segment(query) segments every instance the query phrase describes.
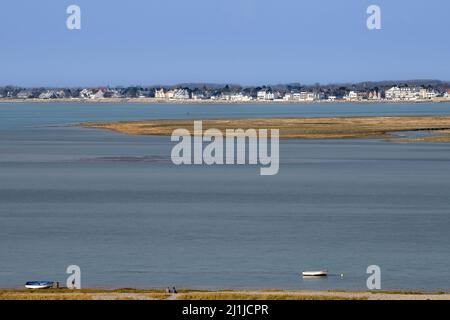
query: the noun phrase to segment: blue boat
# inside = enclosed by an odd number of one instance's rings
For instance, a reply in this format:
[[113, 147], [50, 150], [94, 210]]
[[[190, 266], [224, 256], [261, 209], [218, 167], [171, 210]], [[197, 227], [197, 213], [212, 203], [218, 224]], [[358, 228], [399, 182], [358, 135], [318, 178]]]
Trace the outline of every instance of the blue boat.
[[51, 288], [54, 286], [54, 282], [50, 281], [28, 281], [30, 282], [26, 282], [25, 287], [29, 289], [46, 289]]

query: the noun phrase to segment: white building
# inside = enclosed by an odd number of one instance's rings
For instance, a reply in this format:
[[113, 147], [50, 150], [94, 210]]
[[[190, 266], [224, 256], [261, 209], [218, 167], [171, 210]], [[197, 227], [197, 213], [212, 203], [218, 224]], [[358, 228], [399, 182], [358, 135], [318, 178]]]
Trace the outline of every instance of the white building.
[[389, 100], [417, 100], [422, 98], [422, 94], [420, 90], [416, 88], [406, 87], [400, 87], [396, 86], [391, 88], [386, 91], [386, 99]]
[[165, 91], [164, 98], [165, 99], [169, 100], [174, 98], [175, 94], [176, 91], [174, 90], [168, 90], [166, 93]]
[[337, 97], [332, 95], [328, 96], [328, 101], [336, 101]]
[[374, 91], [369, 92], [368, 97], [369, 100], [381, 100], [381, 92], [378, 92], [374, 90]]
[[274, 93], [269, 90], [261, 90], [257, 92], [257, 99], [260, 100], [274, 100], [275, 98], [275, 97]]
[[284, 100], [288, 101], [293, 100], [293, 94], [291, 93], [287, 93], [283, 96], [283, 100]]
[[205, 99], [205, 95], [201, 92], [197, 91], [196, 92], [192, 92], [191, 97], [194, 100], [201, 100]]
[[386, 89], [385, 95], [386, 99], [391, 100], [400, 100], [402, 94], [401, 89], [397, 86], [391, 88], [387, 90]]
[[315, 101], [320, 99], [320, 95], [318, 93], [312, 92], [307, 92], [306, 95], [306, 99], [304, 100], [309, 101]]
[[386, 91], [386, 99], [391, 100], [428, 100], [436, 98], [439, 95], [436, 91], [423, 88], [407, 87], [401, 87], [395, 86]]
[[420, 98], [426, 100], [433, 99], [437, 97], [438, 95], [438, 93], [433, 90], [423, 89], [422, 88], [419, 92]]
[[156, 89], [155, 92], [155, 98], [158, 99], [165, 99], [165, 93], [163, 88], [159, 89], [160, 90]]
[[104, 98], [104, 94], [105, 94], [107, 90], [105, 89], [99, 89], [97, 90], [92, 92], [91, 96], [90, 94], [90, 99], [102, 99]]
[[86, 99], [90, 99], [93, 95], [93, 94], [92, 90], [88, 89], [83, 89], [79, 94], [80, 98]]
[[401, 88], [397, 86], [395, 86], [385, 91], [387, 92], [385, 94], [387, 100], [400, 100], [404, 99], [407, 95], [409, 95], [410, 88]]
[[44, 92], [43, 92], [39, 95], [39, 99], [49, 99], [53, 97], [53, 92], [48, 90]]
[[64, 98], [64, 95], [65, 97], [64, 91], [60, 90], [59, 91], [51, 90], [47, 90], [45, 91], [39, 95], [39, 99], [51, 99], [60, 98]]
[[354, 91], [350, 91], [348, 94], [343, 97], [345, 99], [343, 100], [351, 101], [355, 101], [359, 100], [359, 98], [358, 93]]
[[251, 101], [252, 99], [252, 97], [251, 96], [243, 95], [242, 93], [239, 93], [235, 94], [231, 94], [229, 98], [230, 101]]
[[450, 89], [447, 89], [447, 92], [444, 93], [444, 98], [449, 99], [450, 99]]
[[190, 94], [188, 90], [186, 89], [175, 89], [171, 98], [172, 99], [183, 100], [190, 99]]
[[287, 101], [309, 101], [307, 102], [315, 101], [320, 99], [320, 95], [318, 93], [310, 92], [302, 91], [304, 92], [294, 92], [288, 93], [284, 95], [283, 99]]

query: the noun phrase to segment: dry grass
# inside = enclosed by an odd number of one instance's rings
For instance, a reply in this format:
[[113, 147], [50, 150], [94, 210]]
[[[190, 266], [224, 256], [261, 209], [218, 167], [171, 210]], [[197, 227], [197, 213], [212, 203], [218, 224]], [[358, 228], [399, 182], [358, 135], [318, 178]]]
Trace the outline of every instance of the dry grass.
[[86, 294], [63, 294], [65, 293], [58, 294], [52, 293], [54, 294], [47, 294], [43, 293], [39, 294], [35, 293], [36, 294], [18, 293], [0, 293], [0, 300], [93, 300], [92, 295]]
[[74, 290], [64, 289], [27, 290], [20, 289], [22, 290], [0, 290], [0, 300], [163, 300], [171, 296], [160, 289], [150, 289], [146, 290], [134, 289], [117, 289], [113, 290], [93, 289]]
[[317, 294], [313, 295], [288, 293], [275, 293], [277, 292], [269, 293], [250, 293], [241, 292], [237, 293], [227, 292], [211, 292], [207, 293], [188, 293], [176, 295], [178, 300], [368, 300], [364, 297], [352, 297], [324, 295]]
[[[420, 141], [429, 141], [450, 142], [450, 116], [419, 116], [401, 117], [361, 117], [295, 118], [249, 119], [233, 119], [203, 120], [203, 131], [215, 127], [223, 132], [227, 129], [280, 129], [280, 139], [334, 139], [357, 138], [393, 138], [387, 133], [399, 131], [435, 130], [438, 136], [420, 139]], [[193, 132], [193, 120], [150, 120], [148, 121], [104, 123], [83, 123], [82, 127], [104, 129], [135, 135], [151, 135], [166, 136], [171, 135], [175, 129], [184, 128]]]
[[240, 291], [225, 290], [217, 291], [207, 291], [183, 289], [176, 295], [167, 294], [162, 290], [154, 289], [146, 290], [128, 289], [106, 290], [93, 289], [77, 290], [52, 289], [50, 290], [0, 290], [0, 300], [167, 300], [165, 299], [174, 300], [450, 300], [450, 294], [441, 292], [435, 293], [392, 291], [292, 291], [270, 290]]

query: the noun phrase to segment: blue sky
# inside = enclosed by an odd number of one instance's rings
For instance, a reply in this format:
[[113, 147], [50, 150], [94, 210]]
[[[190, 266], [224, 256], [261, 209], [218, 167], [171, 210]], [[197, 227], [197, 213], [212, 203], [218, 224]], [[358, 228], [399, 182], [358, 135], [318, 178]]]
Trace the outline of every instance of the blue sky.
[[[410, 79], [433, 79], [450, 80], [450, 20], [447, 16], [450, 11], [450, 1], [438, 0], [261, 0], [70, 0], [4, 0], [0, 10], [0, 85], [45, 86], [73, 86], [174, 84], [184, 82], [236, 83], [250, 85], [297, 82], [306, 83], [354, 82], [367, 80]], [[66, 8], [72, 4], [80, 5], [82, 12], [82, 30], [71, 31], [66, 28]], [[366, 9], [371, 4], [380, 5], [382, 12], [382, 30], [370, 31], [366, 28]]]

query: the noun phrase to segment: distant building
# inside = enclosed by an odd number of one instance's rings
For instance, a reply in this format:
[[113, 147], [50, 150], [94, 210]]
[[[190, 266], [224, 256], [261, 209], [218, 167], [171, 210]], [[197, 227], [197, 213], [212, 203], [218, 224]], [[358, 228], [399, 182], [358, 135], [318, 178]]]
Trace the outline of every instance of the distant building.
[[331, 96], [328, 96], [328, 101], [336, 101], [337, 97], [333, 95], [329, 95]]
[[119, 90], [115, 89], [109, 89], [104, 93], [103, 97], [106, 98], [123, 98], [123, 96], [121, 92]]
[[191, 98], [195, 100], [204, 100], [206, 98], [204, 93], [200, 91], [194, 91], [196, 92], [192, 92]]
[[39, 95], [39, 99], [51, 99], [64, 98], [65, 96], [65, 92], [62, 90], [57, 91], [55, 90], [46, 90]]
[[50, 91], [44, 91], [46, 92], [42, 92], [39, 96], [38, 98], [41, 99], [48, 99], [52, 98], [53, 93]]
[[156, 89], [155, 92], [155, 98], [158, 99], [165, 99], [165, 93], [163, 88], [159, 89], [160, 90]]
[[444, 93], [444, 98], [449, 99], [450, 99], [450, 89], [446, 89], [448, 90]]
[[91, 96], [90, 94], [90, 99], [103, 99], [105, 94], [107, 91], [107, 89], [105, 88], [101, 88], [99, 89], [93, 90]]
[[358, 101], [360, 97], [357, 92], [353, 91], [349, 91], [348, 94], [347, 93], [344, 97], [344, 100], [351, 101]]
[[429, 100], [438, 97], [438, 93], [435, 90], [431, 89], [412, 87], [400, 87], [396, 86], [386, 90], [386, 100], [404, 100], [408, 101], [419, 100]]
[[381, 100], [381, 92], [377, 92], [375, 89], [374, 91], [370, 91], [367, 97], [370, 100]]
[[275, 99], [275, 95], [274, 94], [271, 90], [265, 89], [264, 89], [257, 92], [257, 99], [260, 100], [273, 100]]
[[303, 91], [301, 92], [294, 92], [286, 93], [283, 98], [283, 100], [288, 101], [299, 101], [310, 102], [315, 101], [320, 99], [320, 97], [319, 93]]
[[33, 97], [33, 93], [29, 90], [22, 90], [17, 94], [17, 98], [22, 99], [27, 99]]
[[437, 91], [425, 89], [420, 89], [419, 94], [421, 99], [427, 100], [436, 98], [438, 95]]
[[320, 100], [320, 95], [318, 93], [312, 92], [307, 92], [306, 95], [305, 100], [308, 101], [315, 101]]
[[357, 100], [359, 101], [363, 100], [367, 100], [369, 95], [368, 92], [363, 91], [361, 92], [357, 92]]
[[385, 93], [386, 99], [391, 100], [400, 100], [402, 95], [401, 89], [397, 86], [387, 89]]
[[423, 97], [427, 95], [423, 90], [425, 89], [420, 89], [413, 87], [400, 87], [396, 86], [386, 90], [386, 99], [389, 100], [404, 100], [409, 101], [422, 99]]
[[170, 100], [171, 98], [172, 100], [175, 94], [175, 90], [170, 90], [166, 92], [165, 91], [164, 98], [165, 99]]
[[173, 93], [173, 96], [169, 99], [183, 100], [190, 99], [190, 92], [186, 89], [175, 89]]
[[243, 95], [242, 93], [235, 93], [237, 94], [232, 94], [229, 96], [229, 100], [234, 101], [251, 101], [253, 99], [252, 97], [247, 95]]
[[287, 93], [283, 96], [283, 100], [288, 101], [294, 100], [293, 99], [293, 93], [289, 92]]
[[86, 88], [81, 91], [80, 90], [79, 97], [85, 99], [90, 99], [93, 95], [93, 91], [89, 89], [86, 89]]
[[154, 97], [161, 100], [220, 100], [238, 102], [257, 100], [264, 101], [273, 101], [277, 100], [311, 102], [325, 99], [332, 101], [343, 99], [350, 101], [358, 101], [365, 100], [376, 101], [384, 99], [398, 101], [414, 101], [433, 100], [437, 98], [450, 99], [450, 89], [442, 90], [442, 85], [429, 84], [425, 83], [421, 87], [412, 85], [409, 81], [402, 86], [396, 85], [387, 89], [384, 84], [379, 84], [371, 89], [366, 88], [366, 85], [356, 84], [350, 87], [320, 86], [308, 87], [302, 91], [302, 85], [277, 85], [272, 88], [268, 86], [260, 87], [247, 87], [243, 88], [235, 85], [228, 85], [222, 88], [215, 86], [202, 85], [202, 87], [186, 88], [179, 87], [168, 90], [163, 88], [153, 89], [138, 86], [110, 88], [103, 87], [95, 88], [67, 88], [63, 90], [57, 89], [40, 89], [24, 88], [9, 86], [0, 88], [0, 97], [8, 98], [31, 99], [29, 98], [52, 99], [70, 97], [79, 97], [83, 99], [120, 98], [128, 97], [133, 98], [141, 98]]

